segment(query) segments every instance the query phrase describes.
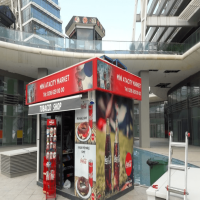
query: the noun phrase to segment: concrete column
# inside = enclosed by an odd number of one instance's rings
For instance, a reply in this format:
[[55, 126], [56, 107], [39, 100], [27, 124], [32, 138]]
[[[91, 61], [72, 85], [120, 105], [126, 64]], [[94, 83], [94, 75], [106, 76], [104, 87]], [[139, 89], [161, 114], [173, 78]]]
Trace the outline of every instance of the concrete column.
[[[37, 172], [36, 181], [39, 181], [39, 160], [40, 158], [39, 153], [40, 137], [40, 116], [41, 115], [37, 114], [37, 127], [36, 131], [37, 129], [36, 137], [37, 153]], [[46, 68], [38, 68], [38, 79], [43, 77], [47, 75], [48, 75], [48, 69]]]
[[38, 79], [48, 75], [48, 69], [46, 68], [38, 68]]
[[142, 148], [150, 148], [150, 127], [149, 110], [149, 71], [141, 71], [139, 75], [140, 75], [142, 82], [142, 101], [139, 102], [139, 126], [140, 132], [139, 136], [140, 140], [139, 146]]

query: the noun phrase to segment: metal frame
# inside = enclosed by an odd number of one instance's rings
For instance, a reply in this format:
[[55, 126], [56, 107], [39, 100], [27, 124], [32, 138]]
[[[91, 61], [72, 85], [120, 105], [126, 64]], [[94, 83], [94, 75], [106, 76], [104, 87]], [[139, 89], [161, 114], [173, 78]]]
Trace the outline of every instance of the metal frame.
[[[187, 195], [189, 195], [189, 193], [187, 191], [187, 180], [188, 162], [188, 137], [190, 137], [190, 133], [186, 132], [185, 135], [185, 142], [179, 143], [181, 142], [174, 142], [172, 141], [173, 133], [171, 130], [169, 133], [170, 138], [169, 141], [169, 153], [168, 170], [168, 177], [167, 184], [168, 184], [166, 187], [167, 191], [167, 195], [166, 200], [168, 200], [170, 199], [170, 195], [171, 191], [173, 193], [179, 194], [184, 196], [184, 200], [187, 200]], [[183, 189], [172, 187], [171, 186], [171, 171], [172, 169], [177, 170], [184, 171], [184, 184], [185, 188]], [[185, 164], [184, 166], [180, 165], [176, 165], [172, 164], [172, 157], [173, 151], [172, 147], [185, 148]]]

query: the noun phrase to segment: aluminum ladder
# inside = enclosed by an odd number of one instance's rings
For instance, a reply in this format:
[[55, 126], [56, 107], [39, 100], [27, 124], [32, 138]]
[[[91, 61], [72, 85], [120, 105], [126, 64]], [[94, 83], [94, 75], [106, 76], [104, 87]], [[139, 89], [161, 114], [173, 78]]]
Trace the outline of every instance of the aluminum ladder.
[[[169, 143], [169, 153], [168, 170], [168, 179], [167, 181], [168, 185], [166, 186], [167, 192], [167, 196], [166, 200], [169, 200], [170, 198], [170, 192], [182, 195], [184, 195], [184, 200], [187, 200], [187, 195], [189, 195], [189, 193], [187, 191], [187, 174], [188, 166], [187, 168], [188, 162], [187, 164], [188, 154], [188, 137], [190, 137], [190, 133], [186, 132], [185, 135], [185, 142], [174, 142], [172, 141], [173, 133], [171, 130], [169, 133], [170, 138]], [[176, 170], [180, 170], [185, 172], [184, 175], [184, 182], [185, 188], [183, 189], [172, 187], [171, 186], [171, 171], [172, 169]], [[185, 149], [185, 164], [184, 166], [180, 165], [173, 165], [172, 162], [172, 157], [173, 151], [172, 147], [186, 148]]]

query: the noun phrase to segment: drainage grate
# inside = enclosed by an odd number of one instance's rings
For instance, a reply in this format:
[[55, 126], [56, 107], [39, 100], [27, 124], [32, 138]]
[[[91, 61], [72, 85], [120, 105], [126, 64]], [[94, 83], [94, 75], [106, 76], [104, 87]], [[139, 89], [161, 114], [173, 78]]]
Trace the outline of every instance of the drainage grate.
[[165, 70], [164, 73], [177, 73], [181, 70]]
[[148, 70], [150, 71], [157, 72], [159, 70], [153, 69]]

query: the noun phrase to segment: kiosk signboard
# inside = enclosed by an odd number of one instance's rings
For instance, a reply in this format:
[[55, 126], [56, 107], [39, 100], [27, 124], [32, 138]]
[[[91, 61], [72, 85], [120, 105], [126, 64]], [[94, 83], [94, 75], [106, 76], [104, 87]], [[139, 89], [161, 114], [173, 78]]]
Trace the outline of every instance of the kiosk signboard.
[[124, 96], [129, 98], [133, 98], [139, 100], [141, 100], [141, 78], [134, 75], [124, 70], [105, 61], [98, 58], [97, 63], [97, 88], [103, 90], [107, 90], [112, 93], [118, 95]]
[[40, 102], [58, 98], [71, 95], [73, 94], [85, 92], [93, 88], [93, 61], [89, 60], [86, 62], [84, 62], [55, 73], [38, 80], [34, 81], [27, 85], [26, 90], [26, 103], [27, 105]]
[[49, 100], [71, 95], [85, 92], [93, 90], [99, 90], [104, 91], [129, 98], [139, 100], [141, 100], [141, 78], [130, 73], [106, 61], [99, 58], [94, 58], [83, 62], [50, 75], [32, 82], [26, 86], [26, 105], [37, 103]]

